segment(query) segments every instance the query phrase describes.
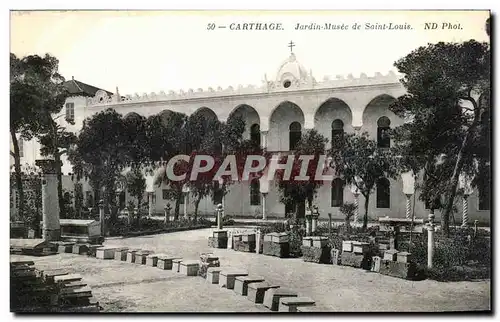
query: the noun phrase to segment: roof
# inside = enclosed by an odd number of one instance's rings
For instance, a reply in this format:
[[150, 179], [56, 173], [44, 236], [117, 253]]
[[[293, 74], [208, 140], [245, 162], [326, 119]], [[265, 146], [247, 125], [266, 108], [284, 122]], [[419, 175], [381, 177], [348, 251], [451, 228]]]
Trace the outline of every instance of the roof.
[[64, 85], [69, 92], [70, 94], [82, 96], [87, 96], [94, 97], [97, 91], [101, 90], [105, 91], [108, 95], [113, 95], [113, 93], [94, 86], [78, 81], [73, 78], [73, 79], [65, 82]]

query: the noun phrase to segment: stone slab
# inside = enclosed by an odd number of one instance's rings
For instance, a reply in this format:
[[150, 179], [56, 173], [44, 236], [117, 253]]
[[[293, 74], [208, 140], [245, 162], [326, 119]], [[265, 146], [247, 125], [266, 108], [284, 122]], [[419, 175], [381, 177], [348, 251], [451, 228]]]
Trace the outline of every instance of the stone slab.
[[353, 250], [353, 241], [343, 241], [342, 244], [342, 252], [352, 252]]
[[242, 234], [241, 239], [241, 241], [246, 242], [255, 242], [256, 240], [256, 234], [254, 233], [249, 233], [247, 234]]
[[234, 286], [236, 277], [241, 276], [247, 276], [248, 272], [237, 270], [224, 270], [219, 273], [219, 285], [221, 288], [234, 289]]
[[260, 277], [250, 276], [237, 276], [235, 280], [234, 291], [238, 294], [244, 296], [246, 296], [248, 292], [248, 285], [252, 283], [256, 283], [263, 282], [264, 278]]
[[341, 257], [341, 265], [346, 266], [348, 266], [358, 268], [362, 268], [368, 270], [372, 269], [371, 268], [371, 257], [365, 254], [357, 254], [350, 252], [342, 252]]
[[369, 251], [369, 245], [371, 244], [364, 242], [353, 242], [352, 251], [353, 253], [358, 254], [367, 254]]
[[103, 248], [98, 248], [96, 251], [96, 258], [101, 259], [114, 259], [116, 249], [114, 248], [101, 247]]
[[263, 303], [264, 301], [265, 292], [270, 289], [273, 288], [278, 288], [281, 286], [271, 284], [267, 282], [261, 282], [259, 283], [250, 283], [248, 286], [247, 295], [247, 299], [254, 303]]
[[288, 242], [277, 243], [270, 241], [264, 241], [263, 244], [263, 254], [265, 255], [278, 257], [283, 258], [289, 258], [290, 246]]
[[173, 260], [179, 259], [183, 259], [182, 258], [171, 256], [158, 256], [157, 264], [157, 268], [164, 270], [172, 270], [173, 268]]
[[219, 284], [219, 276], [222, 269], [218, 267], [211, 267], [209, 268], [208, 268], [206, 277], [208, 282], [211, 284]]
[[272, 311], [278, 311], [281, 297], [282, 298], [289, 297], [298, 297], [297, 293], [291, 290], [283, 288], [279, 287], [281, 288], [271, 288], [265, 291], [264, 299], [263, 303], [265, 307], [269, 308]]
[[397, 255], [398, 251], [394, 249], [388, 249], [390, 250], [386, 250], [384, 253], [383, 259], [386, 260], [396, 261], [397, 259]]
[[191, 276], [197, 276], [200, 264], [198, 261], [192, 260], [185, 260], [187, 261], [183, 261], [179, 262], [179, 271], [182, 275]]
[[184, 260], [181, 258], [177, 258], [172, 260], [172, 269], [174, 272], [178, 272], [179, 274], [180, 270], [180, 263]]
[[127, 252], [127, 254], [126, 261], [130, 263], [134, 263], [135, 261], [135, 257], [136, 253], [140, 250], [136, 249], [129, 249]]
[[407, 252], [398, 252], [397, 255], [397, 261], [403, 263], [408, 263], [412, 261], [413, 257], [411, 253]]
[[302, 246], [311, 247], [313, 246], [313, 241], [311, 237], [304, 237], [302, 241]]
[[134, 263], [136, 264], [145, 265], [146, 263], [147, 256], [153, 252], [149, 251], [140, 251], [135, 254], [135, 256]]
[[72, 253], [74, 254], [78, 254], [78, 255], [87, 253], [88, 251], [88, 245], [86, 244], [75, 244], [74, 246], [73, 244]]
[[123, 249], [119, 250], [115, 250], [114, 257], [115, 260], [122, 261], [126, 261], [127, 257], [128, 249]]
[[74, 244], [72, 243], [68, 243], [70, 244], [60, 244], [58, 247], [58, 253], [71, 253], [73, 252], [73, 248]]
[[308, 297], [292, 297], [290, 298], [281, 298], [280, 301], [279, 308], [279, 312], [297, 312], [297, 308], [303, 306], [314, 306], [316, 302], [312, 299]]
[[303, 246], [301, 248], [303, 261], [307, 262], [320, 263], [328, 264], [331, 263], [330, 252], [330, 248], [327, 246], [321, 248], [317, 247], [313, 247]]
[[89, 245], [89, 248], [87, 254], [88, 256], [95, 257], [96, 255], [97, 249], [104, 247], [103, 245], [97, 244], [91, 244], [93, 245]]
[[222, 248], [226, 249], [227, 248], [228, 240], [227, 238], [219, 238], [209, 237], [208, 244], [209, 247], [216, 248]]
[[146, 265], [148, 266], [155, 267], [157, 266], [158, 258], [158, 254], [149, 254], [146, 258]]
[[406, 279], [410, 280], [415, 278], [417, 272], [416, 268], [416, 264], [411, 262], [409, 263], [404, 263], [395, 261], [387, 260], [381, 260], [379, 273], [384, 275]]
[[284, 243], [289, 242], [289, 237], [288, 233], [276, 233], [270, 237], [272, 237], [272, 239], [271, 241], [275, 243]]

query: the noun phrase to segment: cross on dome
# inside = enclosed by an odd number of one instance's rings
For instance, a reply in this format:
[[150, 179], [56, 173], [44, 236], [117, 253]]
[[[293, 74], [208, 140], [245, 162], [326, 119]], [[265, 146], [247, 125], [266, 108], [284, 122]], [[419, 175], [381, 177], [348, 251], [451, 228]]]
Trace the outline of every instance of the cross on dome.
[[290, 43], [288, 45], [289, 49], [290, 47], [291, 53], [293, 53], [293, 47], [296, 45], [292, 42], [294, 41], [290, 41]]

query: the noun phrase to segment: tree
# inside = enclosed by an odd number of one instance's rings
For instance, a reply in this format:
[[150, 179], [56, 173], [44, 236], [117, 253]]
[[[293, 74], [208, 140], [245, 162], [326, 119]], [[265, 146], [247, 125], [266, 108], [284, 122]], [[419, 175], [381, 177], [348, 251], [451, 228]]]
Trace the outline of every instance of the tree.
[[[300, 217], [300, 205], [307, 203], [308, 208], [312, 208], [312, 203], [318, 188], [324, 183], [321, 179], [316, 177], [316, 171], [318, 166], [323, 166], [319, 164], [321, 155], [326, 155], [325, 148], [328, 139], [321, 135], [316, 130], [312, 129], [304, 133], [299, 141], [293, 154], [294, 158], [290, 179], [285, 176], [285, 171], [279, 170], [276, 172], [275, 183], [280, 194], [280, 201], [285, 204], [289, 204], [293, 206], [296, 220]], [[303, 160], [299, 158], [306, 155], [314, 156], [307, 165], [307, 169], [305, 175], [309, 177], [308, 180], [299, 180], [295, 179], [300, 175]], [[286, 163], [288, 156], [283, 156], [280, 161], [281, 164]]]
[[146, 180], [144, 176], [139, 167], [134, 167], [131, 171], [126, 174], [126, 180], [127, 190], [131, 195], [137, 199], [137, 207], [139, 210], [141, 206], [141, 202], [143, 198], [146, 187]]
[[[398, 115], [409, 118], [416, 126], [406, 126], [402, 139], [410, 142], [409, 146], [417, 147], [417, 151], [411, 151], [410, 153], [424, 152], [412, 162], [417, 170], [429, 169], [437, 158], [444, 160], [442, 166], [451, 167], [450, 175], [446, 180], [445, 198], [442, 215], [442, 230], [445, 235], [449, 235], [449, 218], [457, 191], [459, 177], [462, 172], [474, 172], [474, 160], [481, 159], [482, 155], [474, 152], [474, 148], [481, 140], [481, 117], [490, 110], [489, 99], [480, 99], [490, 96], [490, 51], [489, 44], [472, 40], [462, 43], [438, 43], [418, 48], [394, 64], [404, 76], [401, 81], [408, 93], [400, 98], [389, 108]], [[424, 181], [424, 187], [431, 187], [437, 179], [427, 170], [423, 177], [435, 180]]]
[[396, 163], [391, 151], [377, 147], [377, 142], [368, 138], [368, 132], [360, 135], [343, 133], [345, 134], [333, 142], [330, 152], [332, 159], [332, 164], [337, 175], [342, 176], [345, 182], [350, 185], [355, 185], [365, 199], [364, 206], [365, 212], [363, 218], [363, 229], [367, 229], [368, 217], [368, 211], [370, 196], [373, 191], [377, 181], [383, 178], [395, 178], [398, 172]]
[[46, 54], [43, 58], [37, 55], [30, 55], [20, 59], [11, 53], [10, 56], [10, 132], [13, 150], [10, 153], [14, 160], [16, 186], [19, 196], [19, 210], [21, 217], [24, 209], [24, 197], [21, 173], [19, 144], [17, 135], [26, 140], [30, 140], [45, 130], [50, 123], [50, 115], [60, 110], [67, 96], [67, 92], [63, 84], [65, 79], [58, 73], [58, 60], [54, 57]]
[[[127, 157], [128, 139], [122, 116], [112, 109], [108, 109], [94, 115], [83, 122], [83, 126], [78, 136], [75, 148], [70, 151], [69, 159], [73, 166], [73, 170], [78, 179], [82, 177], [87, 177], [91, 186], [94, 190], [94, 201], [98, 202], [102, 193], [106, 208], [111, 205], [114, 208], [116, 202], [115, 198], [116, 180], [129, 161]], [[117, 218], [114, 218], [116, 214], [112, 213], [112, 221]]]

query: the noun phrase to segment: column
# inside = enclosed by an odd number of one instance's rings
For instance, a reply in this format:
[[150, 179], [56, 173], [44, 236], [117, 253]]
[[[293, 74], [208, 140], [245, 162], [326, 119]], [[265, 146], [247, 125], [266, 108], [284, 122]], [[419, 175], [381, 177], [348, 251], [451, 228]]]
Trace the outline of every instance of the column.
[[309, 209], [307, 209], [305, 214], [306, 224], [306, 236], [311, 236], [312, 232], [312, 211]]
[[167, 203], [164, 207], [164, 216], [165, 214], [164, 222], [166, 225], [169, 221], [171, 207], [169, 203]]
[[60, 240], [60, 213], [57, 189], [58, 180], [57, 179], [57, 162], [54, 160], [44, 159], [35, 161], [36, 165], [42, 169], [42, 215], [43, 221], [42, 236], [45, 241], [55, 241]]
[[329, 235], [331, 235], [332, 229], [332, 214], [330, 213], [328, 213], [329, 221]]
[[469, 195], [465, 194], [463, 196], [463, 210], [462, 221], [462, 225], [460, 226], [464, 227], [464, 228], [468, 226], [468, 196]]
[[188, 218], [188, 205], [189, 197], [188, 199], [189, 193], [190, 192], [185, 192], [184, 195], [184, 201], [183, 210], [183, 214], [186, 219]]
[[435, 217], [433, 213], [430, 213], [428, 219], [429, 217], [429, 222], [427, 226], [428, 234], [428, 268], [432, 268], [433, 266], [434, 245], [434, 230], [435, 232], [434, 224], [433, 222]]
[[354, 203], [356, 207], [355, 209], [354, 218], [354, 222], [355, 224], [358, 223], [359, 219], [359, 193], [354, 193]]
[[223, 209], [222, 204], [218, 204], [216, 209], [217, 213], [217, 228], [218, 230], [222, 230], [223, 229], [222, 220], [222, 215]]
[[406, 194], [406, 219], [410, 219], [412, 218], [411, 213], [411, 194]]
[[261, 131], [261, 147], [263, 148], [267, 148], [267, 139], [268, 131]]
[[150, 217], [153, 216], [154, 212], [153, 196], [153, 192], [148, 192], [148, 214]]
[[267, 193], [262, 193], [262, 218], [263, 220], [267, 220], [266, 205]]
[[101, 236], [105, 236], [105, 222], [104, 205], [104, 201], [101, 199], [99, 202], [98, 207], [99, 205], [99, 220], [101, 227]]
[[319, 211], [317, 206], [314, 206], [313, 209], [311, 219], [311, 231], [313, 234], [315, 233], [317, 229], [317, 225], [319, 216]]

